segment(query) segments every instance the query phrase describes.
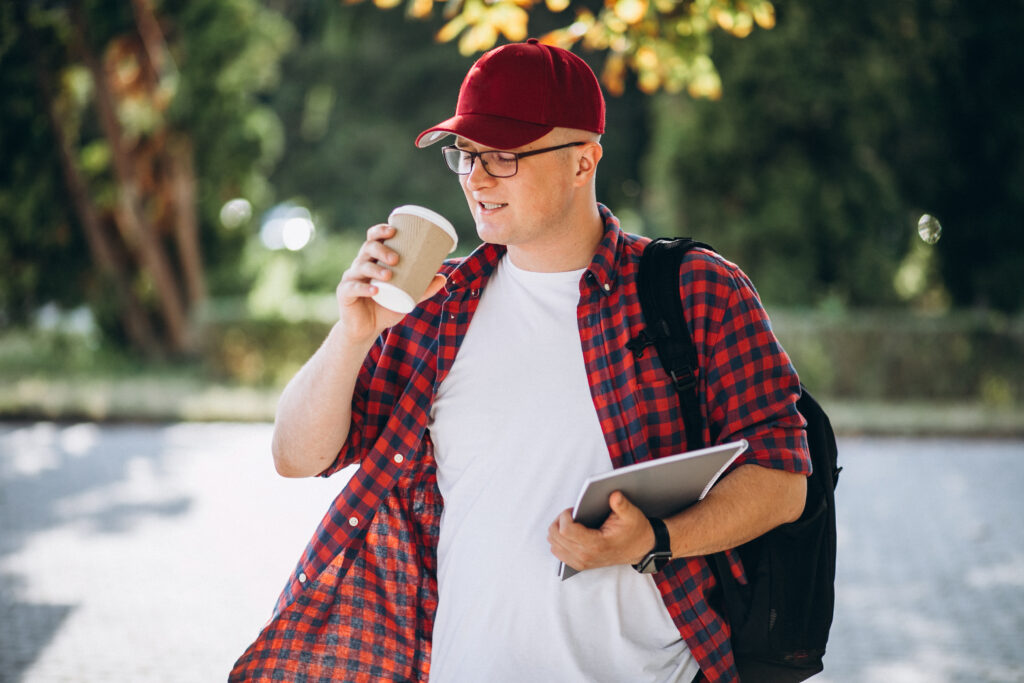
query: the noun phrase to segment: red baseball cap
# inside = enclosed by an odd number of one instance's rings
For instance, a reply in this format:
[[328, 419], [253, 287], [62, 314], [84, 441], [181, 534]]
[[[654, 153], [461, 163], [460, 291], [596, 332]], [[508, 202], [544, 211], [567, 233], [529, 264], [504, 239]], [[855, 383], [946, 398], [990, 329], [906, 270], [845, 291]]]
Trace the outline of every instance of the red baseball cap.
[[587, 64], [572, 52], [531, 39], [526, 42], [505, 45], [485, 53], [471, 68], [461, 86], [455, 115], [422, 132], [416, 139], [417, 147], [426, 147], [452, 133], [482, 145], [498, 149], [515, 149], [548, 134], [555, 126], [604, 133], [605, 102], [596, 76]]

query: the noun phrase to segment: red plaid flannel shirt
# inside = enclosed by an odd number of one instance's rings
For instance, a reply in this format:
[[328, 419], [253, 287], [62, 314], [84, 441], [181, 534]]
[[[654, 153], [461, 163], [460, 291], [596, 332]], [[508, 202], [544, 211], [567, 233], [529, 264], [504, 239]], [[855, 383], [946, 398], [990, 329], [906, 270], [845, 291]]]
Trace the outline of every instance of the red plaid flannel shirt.
[[[356, 461], [360, 466], [327, 512], [278, 601], [270, 622], [234, 666], [230, 681], [426, 681], [429, 669], [432, 625], [437, 604], [436, 549], [442, 500], [437, 488], [432, 445], [425, 425], [434, 392], [452, 365], [488, 277], [505, 249], [485, 244], [467, 258], [446, 264], [447, 288], [386, 332], [368, 355], [356, 388], [350, 436], [326, 476]], [[746, 438], [751, 446], [739, 461], [804, 473], [810, 470], [802, 419], [794, 406], [799, 394], [797, 374], [775, 337], [752, 284], [736, 266], [709, 251], [690, 252], [680, 270], [688, 323], [699, 354], [704, 440], [711, 445]], [[614, 467], [685, 451], [685, 434], [675, 392], [652, 351], [637, 358], [625, 346], [644, 327], [634, 279], [645, 239], [622, 232], [614, 215], [600, 206], [607, 230], [582, 281], [577, 316], [593, 399]], [[707, 598], [716, 582], [705, 559], [700, 557], [674, 560], [655, 577], [668, 611], [709, 681], [730, 681], [736, 678], [727, 624]], [[733, 572], [743, 580], [742, 566], [732, 553]]]

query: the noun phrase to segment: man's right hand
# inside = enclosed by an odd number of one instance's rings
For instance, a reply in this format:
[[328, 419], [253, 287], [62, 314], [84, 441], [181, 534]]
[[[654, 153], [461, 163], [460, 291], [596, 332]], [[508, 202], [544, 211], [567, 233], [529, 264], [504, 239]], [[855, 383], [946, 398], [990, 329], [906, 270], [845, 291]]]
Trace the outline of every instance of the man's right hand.
[[[383, 243], [395, 234], [395, 228], [387, 224], [379, 224], [371, 227], [367, 232], [367, 238], [348, 270], [344, 273], [336, 290], [339, 312], [340, 329], [348, 342], [355, 344], [369, 344], [386, 329], [400, 322], [405, 314], [393, 311], [377, 304], [372, 298], [377, 292], [377, 288], [370, 283], [372, 279], [386, 282], [393, 276], [390, 267], [398, 263], [400, 255]], [[446, 281], [442, 275], [436, 275], [420, 301], [431, 297], [443, 287]]]
[[[275, 465], [280, 474], [291, 477], [312, 476], [321, 473], [334, 461], [348, 434], [351, 423], [353, 394], [362, 363], [377, 337], [387, 328], [400, 322], [405, 315], [380, 306], [372, 298], [378, 291], [371, 283], [372, 278], [387, 282], [393, 275], [388, 267], [398, 263], [399, 255], [383, 243], [394, 234], [394, 227], [380, 223], [367, 230], [367, 238], [336, 289], [339, 317], [325, 341], [285, 388], [278, 403], [272, 446]], [[447, 282], [442, 275], [436, 275], [422, 299], [434, 296]]]

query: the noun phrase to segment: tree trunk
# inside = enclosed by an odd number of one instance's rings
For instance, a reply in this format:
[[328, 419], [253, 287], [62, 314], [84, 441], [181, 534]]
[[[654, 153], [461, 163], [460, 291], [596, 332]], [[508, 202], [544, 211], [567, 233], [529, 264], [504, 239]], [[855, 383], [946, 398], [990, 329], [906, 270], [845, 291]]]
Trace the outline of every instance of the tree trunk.
[[118, 209], [114, 214], [127, 243], [139, 256], [144, 269], [152, 278], [158, 297], [160, 313], [166, 330], [170, 350], [177, 353], [189, 352], [194, 348], [188, 324], [188, 315], [175, 274], [157, 232], [143, 214], [139, 190], [133, 175], [128, 151], [124, 147], [121, 128], [117, 115], [113, 96], [109, 88], [103, 66], [89, 44], [86, 19], [79, 0], [70, 4], [74, 35], [83, 60], [93, 77], [95, 89], [95, 99], [101, 125], [111, 150], [118, 193]]
[[[190, 310], [196, 311], [205, 301], [206, 293], [199, 238], [199, 229], [196, 208], [196, 187], [192, 144], [186, 136], [170, 133], [164, 151], [171, 187], [173, 222], [173, 231], [178, 252], [185, 288], [185, 294]], [[176, 70], [173, 63], [160, 26], [149, 0], [131, 0], [137, 29], [142, 41], [148, 65], [158, 85]]]
[[206, 289], [199, 240], [199, 229], [196, 208], [196, 185], [191, 142], [184, 136], [171, 136], [168, 145], [168, 152], [171, 181], [173, 189], [175, 225], [174, 231], [183, 273], [187, 298], [192, 310], [198, 310], [206, 300]]

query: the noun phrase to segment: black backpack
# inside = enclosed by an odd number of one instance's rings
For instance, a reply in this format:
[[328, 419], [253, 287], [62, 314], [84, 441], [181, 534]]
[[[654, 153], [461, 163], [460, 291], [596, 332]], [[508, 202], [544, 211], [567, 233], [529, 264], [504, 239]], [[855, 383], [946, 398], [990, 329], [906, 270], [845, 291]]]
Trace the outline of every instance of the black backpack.
[[[814, 472], [807, 481], [807, 501], [801, 517], [737, 548], [750, 583], [742, 587], [731, 574], [724, 552], [707, 557], [722, 589], [722, 606], [732, 629], [732, 645], [741, 680], [745, 683], [796, 683], [820, 672], [833, 615], [836, 552], [835, 489], [839, 474], [835, 436], [827, 415], [804, 387], [797, 406], [807, 422], [807, 438]], [[713, 248], [688, 238], [662, 239], [649, 242], [642, 255], [637, 281], [646, 329], [627, 345], [637, 354], [647, 345], [653, 345], [680, 398], [689, 450], [703, 447], [699, 401], [696, 382], [697, 354], [686, 324], [679, 290], [679, 268], [684, 255], [693, 247]]]

